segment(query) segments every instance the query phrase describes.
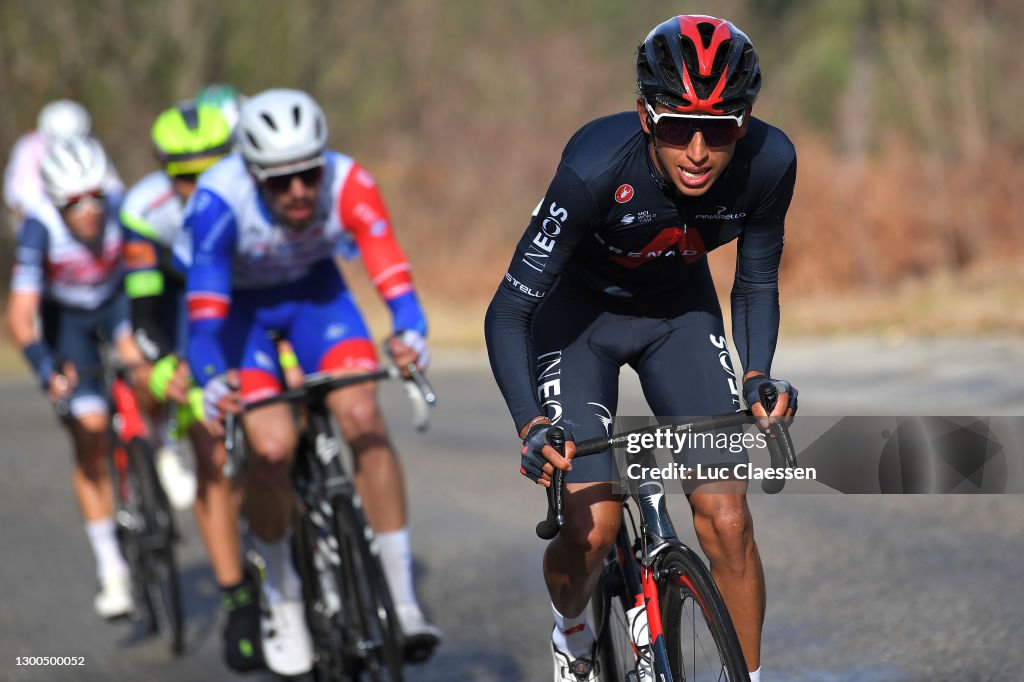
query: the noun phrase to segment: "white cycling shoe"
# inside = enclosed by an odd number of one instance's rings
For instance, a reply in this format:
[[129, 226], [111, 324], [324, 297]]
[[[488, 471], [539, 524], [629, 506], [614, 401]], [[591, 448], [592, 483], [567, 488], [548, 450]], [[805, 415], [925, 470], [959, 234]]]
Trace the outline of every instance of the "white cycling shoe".
[[159, 449], [156, 454], [156, 468], [161, 483], [172, 506], [177, 510], [185, 510], [193, 505], [196, 494], [196, 475], [182, 460], [182, 455], [172, 447], [164, 446]]
[[429, 622], [418, 605], [414, 603], [404, 603], [396, 605], [398, 621], [405, 639], [404, 654], [405, 660], [410, 663], [420, 663], [430, 658], [436, 648], [441, 642], [443, 637], [442, 632], [439, 628]]
[[267, 668], [281, 676], [295, 676], [309, 672], [313, 665], [313, 648], [311, 636], [305, 620], [304, 606], [302, 600], [282, 600], [274, 605], [266, 608], [261, 616], [261, 634], [263, 654]]
[[129, 615], [134, 609], [130, 576], [126, 574], [115, 574], [101, 578], [101, 589], [94, 599], [94, 610], [99, 616], [108, 619]]
[[582, 656], [572, 660], [569, 655], [562, 651], [552, 642], [552, 650], [554, 666], [554, 682], [602, 682], [599, 662], [596, 655], [596, 650], [589, 656]]

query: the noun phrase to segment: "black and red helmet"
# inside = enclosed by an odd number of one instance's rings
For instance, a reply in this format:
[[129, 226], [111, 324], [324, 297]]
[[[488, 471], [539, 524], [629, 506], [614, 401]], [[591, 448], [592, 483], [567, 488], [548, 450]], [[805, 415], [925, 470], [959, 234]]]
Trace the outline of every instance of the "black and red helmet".
[[728, 21], [705, 15], [683, 15], [670, 19], [655, 27], [637, 49], [637, 83], [641, 96], [651, 102], [657, 102], [683, 113], [714, 115], [733, 114], [753, 105], [761, 86], [761, 78], [758, 56], [748, 37]]

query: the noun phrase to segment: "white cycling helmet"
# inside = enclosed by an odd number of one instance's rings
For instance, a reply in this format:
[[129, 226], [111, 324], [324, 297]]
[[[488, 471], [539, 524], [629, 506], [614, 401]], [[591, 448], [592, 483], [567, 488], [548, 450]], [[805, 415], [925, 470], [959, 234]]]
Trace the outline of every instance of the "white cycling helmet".
[[88, 135], [91, 128], [91, 119], [87, 110], [80, 104], [70, 100], [63, 99], [51, 102], [44, 106], [39, 113], [37, 121], [37, 128], [44, 137], [49, 141], [64, 139], [76, 136]]
[[101, 190], [109, 168], [109, 160], [100, 142], [94, 138], [86, 136], [79, 136], [53, 142], [48, 146], [41, 165], [41, 173], [45, 192], [58, 207], [65, 204], [73, 197]]
[[280, 167], [280, 172], [291, 172], [322, 163], [322, 153], [326, 145], [328, 133], [324, 112], [314, 99], [305, 92], [289, 89], [270, 89], [250, 98], [243, 104], [236, 135], [242, 155], [252, 171], [259, 177], [278, 173], [264, 173], [263, 169], [271, 166]]

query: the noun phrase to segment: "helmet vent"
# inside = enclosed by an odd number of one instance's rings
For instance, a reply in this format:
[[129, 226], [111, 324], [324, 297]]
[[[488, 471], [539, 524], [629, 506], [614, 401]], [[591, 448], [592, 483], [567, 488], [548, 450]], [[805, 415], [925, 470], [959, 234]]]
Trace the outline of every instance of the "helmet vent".
[[245, 132], [246, 137], [253, 148], [257, 149], [261, 149], [261, 145], [258, 142], [255, 136], [254, 136], [248, 131]]
[[732, 39], [727, 39], [721, 43], [715, 54], [712, 66], [711, 73], [718, 74], [727, 68], [728, 60], [732, 46]]
[[274, 121], [272, 117], [266, 113], [262, 113], [261, 117], [270, 128], [276, 132], [277, 130], [277, 126]]
[[706, 51], [710, 46], [712, 37], [715, 31], [716, 27], [715, 25], [709, 22], [701, 22], [697, 24], [697, 29], [703, 44], [702, 46]]
[[181, 105], [180, 110], [181, 114], [187, 128], [191, 130], [197, 129], [199, 125], [199, 120], [198, 109], [194, 102]]
[[297, 128], [300, 124], [301, 118], [301, 110], [299, 106], [293, 106], [292, 110], [293, 122]]
[[665, 38], [661, 36], [656, 36], [653, 42], [653, 46], [656, 60], [656, 65], [661, 74], [662, 80], [671, 83], [678, 83], [681, 79], [681, 75], [676, 64], [674, 63], [670, 49]]

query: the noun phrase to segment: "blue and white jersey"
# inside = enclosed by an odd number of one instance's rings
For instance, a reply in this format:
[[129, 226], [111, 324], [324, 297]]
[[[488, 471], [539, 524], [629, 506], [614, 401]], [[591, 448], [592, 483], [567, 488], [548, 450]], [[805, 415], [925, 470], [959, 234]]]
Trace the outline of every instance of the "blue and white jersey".
[[122, 280], [122, 268], [121, 257], [123, 237], [118, 217], [120, 197], [117, 193], [108, 195], [102, 237], [96, 245], [90, 246], [78, 240], [64, 222], [57, 208], [48, 201], [39, 202], [20, 228], [11, 283], [11, 291], [36, 293], [61, 305], [82, 309], [95, 310], [119, 290]]
[[236, 231], [230, 286], [239, 289], [268, 288], [295, 281], [305, 276], [313, 265], [337, 252], [349, 257], [356, 255], [356, 248], [342, 221], [340, 213], [344, 184], [351, 173], [365, 173], [349, 156], [329, 150], [325, 153], [323, 191], [318, 192], [313, 221], [307, 228], [296, 230], [278, 222], [267, 207], [239, 154], [228, 155], [201, 175], [196, 190], [186, 206], [186, 227], [175, 241], [174, 252], [176, 261], [186, 267], [190, 266], [193, 252], [192, 237], [197, 225], [208, 238], [220, 239], [224, 230]]

